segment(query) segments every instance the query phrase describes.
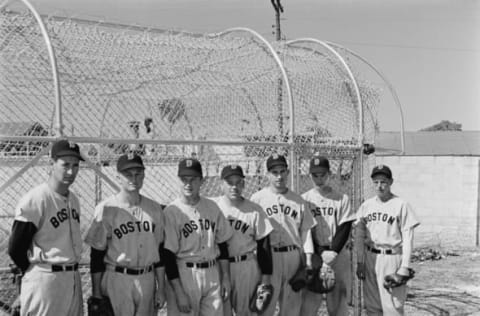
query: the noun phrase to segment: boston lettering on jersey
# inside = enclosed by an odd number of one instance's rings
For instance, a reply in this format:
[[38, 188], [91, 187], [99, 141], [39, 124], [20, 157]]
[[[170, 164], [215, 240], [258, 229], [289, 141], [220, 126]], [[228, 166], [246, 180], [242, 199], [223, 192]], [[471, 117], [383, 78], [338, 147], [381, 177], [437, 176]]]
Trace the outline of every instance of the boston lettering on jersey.
[[371, 213], [365, 216], [365, 218], [367, 222], [376, 221], [381, 221], [386, 222], [391, 225], [394, 223], [396, 218], [386, 213], [380, 212], [373, 212], [375, 213]]
[[152, 232], [152, 234], [155, 230], [155, 224], [150, 225], [150, 222], [146, 221], [138, 221], [132, 222], [134, 221], [128, 221], [128, 222], [120, 224], [118, 227], [113, 230], [113, 233], [120, 239], [124, 236], [128, 234], [136, 231], [139, 232]]
[[207, 219], [199, 219], [197, 224], [197, 222], [193, 220], [189, 222], [185, 223], [183, 229], [182, 227], [182, 232], [184, 237], [187, 238], [190, 234], [199, 229], [206, 231], [211, 230], [213, 233], [215, 230], [216, 223], [211, 221]]
[[250, 226], [246, 223], [240, 220], [234, 219], [228, 219], [232, 228], [243, 233], [245, 233], [248, 229]]
[[319, 216], [332, 216], [336, 214], [337, 213], [337, 209], [332, 207], [318, 207], [311, 209], [312, 214], [314, 217]]
[[[282, 213], [290, 216], [294, 219], [296, 219], [298, 216], [298, 212], [289, 206], [284, 207], [284, 204], [275, 205], [277, 204], [275, 204], [265, 210], [268, 216], [272, 216], [273, 214]], [[280, 206], [280, 209], [277, 207]]]
[[[69, 214], [67, 209], [63, 208], [50, 218], [50, 222], [54, 228], [58, 228], [61, 223], [62, 223], [69, 218]], [[78, 214], [75, 209], [71, 209], [72, 218], [78, 222], [80, 222], [80, 218]]]

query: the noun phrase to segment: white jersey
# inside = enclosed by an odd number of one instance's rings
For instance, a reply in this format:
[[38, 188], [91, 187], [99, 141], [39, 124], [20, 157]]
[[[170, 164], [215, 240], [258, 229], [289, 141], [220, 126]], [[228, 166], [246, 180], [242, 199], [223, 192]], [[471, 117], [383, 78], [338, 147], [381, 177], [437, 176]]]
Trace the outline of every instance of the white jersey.
[[214, 201], [200, 196], [199, 202], [194, 205], [185, 204], [179, 197], [166, 207], [165, 212], [166, 227], [165, 228], [165, 248], [176, 254], [177, 259], [188, 259], [189, 261], [198, 262], [212, 260], [216, 259], [219, 254], [219, 250], [217, 244], [225, 242], [232, 236], [232, 232], [231, 228], [222, 212]]
[[31, 222], [36, 226], [37, 230], [33, 237], [31, 249], [28, 253], [28, 258], [31, 263], [69, 264], [79, 262], [81, 258], [82, 246], [82, 242], [80, 228], [80, 207], [78, 198], [71, 192], [66, 196], [61, 195], [51, 189], [46, 182], [30, 190], [19, 202], [15, 210], [15, 220], [23, 222]]
[[331, 243], [336, 232], [337, 227], [345, 223], [356, 219], [355, 215], [352, 210], [348, 196], [337, 192], [333, 190], [327, 194], [322, 195], [315, 187], [302, 195], [302, 196], [309, 204], [312, 215], [319, 224], [312, 229], [312, 237], [315, 244], [322, 246], [331, 246]]
[[273, 192], [269, 186], [251, 195], [251, 201], [260, 205], [268, 218], [269, 218], [274, 228], [270, 235], [270, 239], [271, 245], [277, 247], [293, 245], [303, 248], [303, 243], [301, 239], [301, 232], [305, 232], [315, 226], [316, 222], [312, 215], [308, 210], [307, 203], [301, 196], [289, 190], [283, 194]]
[[366, 244], [376, 247], [385, 248], [394, 248], [402, 246], [402, 232], [408, 229], [416, 227], [420, 224], [416, 217], [412, 208], [409, 204], [399, 197], [393, 196], [389, 201], [383, 202], [377, 197], [371, 198], [362, 203], [357, 213], [357, 220], [362, 222], [366, 228]]
[[230, 204], [227, 197], [223, 196], [212, 199], [218, 204], [218, 205], [232, 228], [233, 233], [232, 237], [228, 240], [228, 250], [230, 256], [236, 256], [255, 251], [257, 247], [256, 241], [266, 237], [273, 229], [272, 225], [263, 211], [260, 205], [254, 203], [247, 199], [244, 199], [243, 201], [238, 207]]
[[85, 242], [95, 249], [102, 250], [108, 249], [105, 258], [105, 263], [112, 265], [134, 268], [144, 267], [155, 263], [160, 260], [158, 250], [160, 244], [164, 239], [164, 219], [162, 206], [156, 202], [142, 195], [138, 206], [128, 206], [121, 202], [116, 195], [109, 198], [97, 205], [92, 223], [85, 237]]

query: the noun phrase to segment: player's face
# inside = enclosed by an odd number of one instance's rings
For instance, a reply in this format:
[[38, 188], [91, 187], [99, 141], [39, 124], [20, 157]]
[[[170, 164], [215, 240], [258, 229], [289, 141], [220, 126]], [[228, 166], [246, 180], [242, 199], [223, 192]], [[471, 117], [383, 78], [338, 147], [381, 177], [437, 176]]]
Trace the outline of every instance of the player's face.
[[244, 187], [244, 180], [245, 179], [240, 176], [236, 175], [232, 175], [223, 180], [223, 193], [231, 200], [235, 200], [240, 199], [242, 198], [242, 194]]
[[330, 174], [329, 170], [325, 168], [321, 168], [321, 169], [314, 173], [311, 173], [311, 178], [315, 186], [320, 187], [322, 187], [327, 184], [328, 179]]
[[388, 197], [390, 195], [390, 191], [393, 180], [381, 174], [377, 174], [379, 175], [375, 175], [372, 179], [375, 191], [376, 191], [377, 196], [381, 199]]
[[270, 185], [277, 189], [281, 190], [286, 188], [287, 186], [287, 180], [289, 172], [287, 168], [283, 166], [275, 166], [267, 173]]
[[72, 156], [64, 156], [60, 157], [53, 161], [52, 168], [52, 176], [56, 182], [69, 186], [74, 182], [79, 170], [79, 158]]
[[186, 197], [195, 197], [199, 195], [201, 184], [202, 186], [202, 178], [197, 176], [181, 176], [180, 179], [182, 183], [181, 190], [182, 190], [182, 194]]
[[130, 168], [120, 172], [118, 177], [120, 182], [121, 187], [124, 191], [131, 192], [138, 191], [142, 188], [145, 175], [143, 168]]

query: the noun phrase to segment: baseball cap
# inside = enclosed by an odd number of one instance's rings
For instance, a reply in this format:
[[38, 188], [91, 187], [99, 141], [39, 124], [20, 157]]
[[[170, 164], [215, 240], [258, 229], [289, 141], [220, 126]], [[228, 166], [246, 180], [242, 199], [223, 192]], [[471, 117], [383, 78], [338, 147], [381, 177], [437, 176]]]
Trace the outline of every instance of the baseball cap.
[[320, 156], [314, 156], [310, 161], [310, 165], [309, 172], [311, 173], [315, 173], [319, 172], [323, 169], [325, 169], [330, 170], [330, 166], [329, 161], [326, 157]]
[[372, 171], [371, 175], [372, 179], [375, 175], [382, 174], [388, 178], [388, 179], [392, 179], [392, 172], [390, 168], [388, 166], [380, 164], [380, 165], [375, 166]]
[[80, 153], [80, 149], [78, 145], [78, 144], [75, 143], [67, 140], [61, 140], [54, 143], [51, 149], [51, 158], [56, 159], [60, 157], [67, 156], [72, 156], [77, 158], [80, 160], [84, 161], [84, 160]]
[[117, 162], [117, 171], [121, 172], [122, 171], [132, 168], [140, 168], [145, 169], [142, 158], [138, 155], [133, 153], [131, 153], [120, 156]]
[[229, 165], [225, 167], [224, 167], [221, 172], [221, 179], [225, 179], [230, 176], [235, 175], [239, 176], [243, 178], [245, 177], [242, 169], [241, 166], [237, 165]]
[[283, 155], [275, 154], [272, 155], [268, 157], [266, 164], [267, 168], [267, 171], [269, 171], [273, 168], [277, 166], [281, 166], [288, 167], [286, 159]]
[[196, 159], [192, 158], [188, 158], [180, 161], [178, 167], [178, 175], [179, 177], [184, 176], [192, 176], [203, 177], [201, 163]]

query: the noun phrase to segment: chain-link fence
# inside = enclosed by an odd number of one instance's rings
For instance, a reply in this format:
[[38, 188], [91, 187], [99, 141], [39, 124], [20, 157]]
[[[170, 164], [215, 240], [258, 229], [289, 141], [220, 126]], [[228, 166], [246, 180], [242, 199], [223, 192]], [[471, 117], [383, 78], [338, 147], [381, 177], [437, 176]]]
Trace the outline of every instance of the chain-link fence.
[[[330, 158], [333, 175], [331, 185], [352, 197], [353, 207], [357, 208], [368, 187], [368, 171], [371, 167], [372, 157], [363, 154], [364, 143], [374, 143], [379, 92], [356, 72], [353, 62], [350, 73], [337, 55], [313, 42], [268, 44], [256, 33], [239, 29], [211, 35], [203, 35], [47, 16], [41, 18], [53, 49], [54, 63], [38, 21], [30, 10], [7, 11], [4, 7], [0, 12], [0, 264], [1, 271], [8, 271], [9, 258], [6, 251], [15, 206], [22, 195], [48, 178], [49, 166], [48, 152], [51, 142], [62, 137], [78, 142], [86, 159], [72, 188], [80, 198], [82, 232], [89, 223], [96, 204], [116, 191], [114, 168], [118, 156], [132, 150], [142, 155], [147, 166], [143, 194], [166, 205], [176, 196], [179, 185], [176, 170], [179, 159], [194, 155], [203, 163], [205, 178], [201, 193], [207, 196], [219, 196], [219, 171], [227, 164], [240, 164], [246, 172], [246, 197], [266, 185], [265, 158], [273, 152], [288, 154], [292, 176], [291, 187], [301, 194], [311, 187], [308, 171], [308, 162], [312, 155], [318, 152]], [[0, 308], [8, 309], [15, 296], [14, 286], [10, 284], [8, 273], [1, 273]], [[88, 269], [82, 269], [86, 298], [90, 292]], [[82, 264], [88, 264], [89, 252], [85, 246]], [[347, 52], [339, 52], [348, 65], [349, 60]], [[55, 63], [58, 80], [51, 74]]]

